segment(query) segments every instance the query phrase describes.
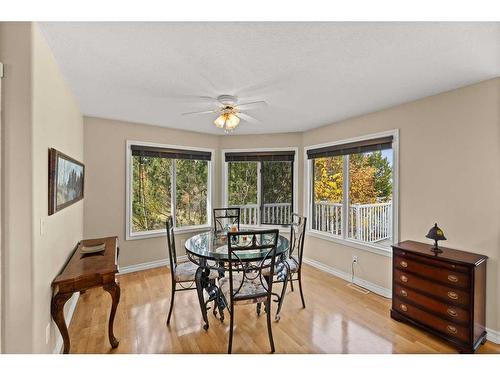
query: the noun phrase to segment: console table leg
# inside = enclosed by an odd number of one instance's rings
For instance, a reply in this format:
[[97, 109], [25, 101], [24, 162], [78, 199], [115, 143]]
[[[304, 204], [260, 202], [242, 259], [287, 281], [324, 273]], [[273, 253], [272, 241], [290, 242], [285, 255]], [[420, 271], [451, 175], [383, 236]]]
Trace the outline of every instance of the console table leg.
[[110, 314], [108, 329], [108, 334], [110, 343], [113, 349], [119, 346], [119, 342], [114, 335], [113, 330], [114, 320], [116, 312], [120, 297], [120, 288], [118, 282], [113, 282], [115, 283], [107, 284], [102, 288], [111, 295], [112, 299], [112, 304]]
[[70, 342], [69, 335], [64, 316], [64, 305], [71, 297], [73, 293], [57, 293], [52, 297], [51, 306], [51, 313], [52, 317], [56, 324], [60, 332], [63, 339], [64, 347], [63, 353], [68, 355], [70, 348]]

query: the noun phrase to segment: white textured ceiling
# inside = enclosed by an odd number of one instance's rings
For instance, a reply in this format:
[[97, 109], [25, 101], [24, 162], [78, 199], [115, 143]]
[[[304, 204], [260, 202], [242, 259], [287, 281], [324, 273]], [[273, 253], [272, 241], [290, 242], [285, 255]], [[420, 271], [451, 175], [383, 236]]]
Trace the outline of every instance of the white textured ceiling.
[[500, 72], [500, 23], [207, 23], [95, 23], [40, 23], [41, 28], [84, 115], [116, 119], [217, 134], [222, 132], [213, 125], [215, 115], [181, 116], [183, 112], [212, 109], [212, 102], [194, 98], [201, 95], [216, 96], [222, 94], [238, 95], [241, 101], [266, 100], [270, 106], [247, 111], [263, 123], [253, 124], [242, 121], [236, 132], [241, 134], [303, 131], [498, 76]]

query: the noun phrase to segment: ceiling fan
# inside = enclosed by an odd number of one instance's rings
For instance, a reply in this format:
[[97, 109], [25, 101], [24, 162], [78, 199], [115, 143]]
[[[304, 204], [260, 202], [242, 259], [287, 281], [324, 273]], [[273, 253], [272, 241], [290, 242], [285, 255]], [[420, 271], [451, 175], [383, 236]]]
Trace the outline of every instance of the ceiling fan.
[[206, 99], [210, 99], [216, 102], [216, 108], [211, 110], [182, 113], [182, 115], [192, 115], [209, 114], [214, 113], [219, 115], [214, 121], [214, 124], [219, 128], [224, 130], [227, 133], [235, 129], [239, 124], [241, 119], [253, 123], [260, 123], [260, 121], [242, 111], [259, 108], [267, 106], [266, 102], [262, 100], [258, 101], [239, 103], [237, 97], [232, 95], [221, 95], [216, 98], [204, 97]]

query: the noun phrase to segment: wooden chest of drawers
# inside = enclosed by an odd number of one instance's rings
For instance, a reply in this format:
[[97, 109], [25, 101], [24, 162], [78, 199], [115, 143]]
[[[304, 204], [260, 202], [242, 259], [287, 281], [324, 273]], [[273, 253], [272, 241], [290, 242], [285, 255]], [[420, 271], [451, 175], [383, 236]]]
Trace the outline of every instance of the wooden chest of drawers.
[[431, 252], [431, 245], [412, 241], [404, 241], [393, 246], [393, 280], [391, 317], [399, 321], [410, 323], [426, 330], [446, 340], [455, 346], [461, 352], [474, 352], [480, 344], [484, 343], [486, 334], [485, 329], [486, 262], [487, 256], [441, 247], [443, 252], [437, 255]]

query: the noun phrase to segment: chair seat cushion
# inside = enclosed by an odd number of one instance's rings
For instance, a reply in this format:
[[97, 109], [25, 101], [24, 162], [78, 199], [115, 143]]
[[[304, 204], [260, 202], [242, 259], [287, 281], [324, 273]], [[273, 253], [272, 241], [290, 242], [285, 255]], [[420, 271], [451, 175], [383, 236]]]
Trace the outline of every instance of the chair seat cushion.
[[[293, 273], [298, 272], [299, 264], [299, 262], [293, 257], [289, 258], [288, 258], [281, 262], [275, 264], [274, 271], [274, 275], [284, 272], [284, 264], [285, 262], [287, 266], [284, 274], [289, 270], [290, 273]], [[269, 268], [263, 270], [263, 275], [265, 276], [269, 275]]]
[[[233, 273], [233, 292], [237, 292], [234, 296], [234, 304], [249, 304], [262, 302], [266, 302], [267, 298], [267, 295], [262, 296], [262, 294], [267, 294], [267, 282], [263, 277], [262, 280], [257, 274], [253, 274], [243, 277], [243, 273], [239, 272], [237, 273]], [[229, 276], [219, 279], [219, 286], [228, 303], [230, 302], [230, 293]], [[256, 279], [249, 279], [248, 277], [254, 278], [257, 275]]]
[[[175, 272], [175, 280], [179, 282], [186, 282], [195, 281], [195, 274], [199, 266], [192, 262], [183, 262], [185, 263], [180, 263], [176, 265]], [[209, 279], [216, 279], [218, 276], [218, 272], [215, 270], [210, 270]]]

